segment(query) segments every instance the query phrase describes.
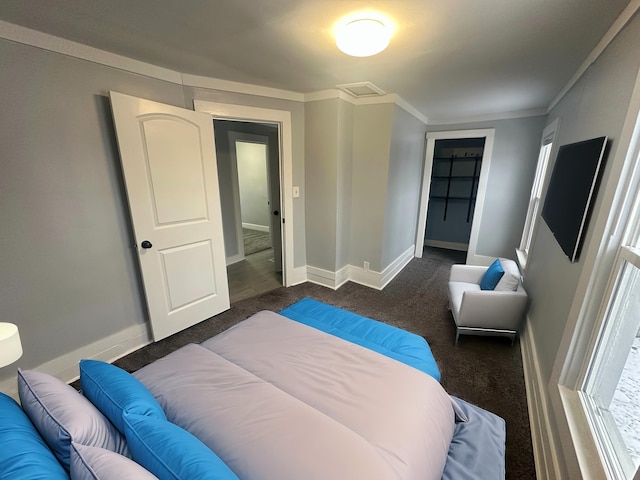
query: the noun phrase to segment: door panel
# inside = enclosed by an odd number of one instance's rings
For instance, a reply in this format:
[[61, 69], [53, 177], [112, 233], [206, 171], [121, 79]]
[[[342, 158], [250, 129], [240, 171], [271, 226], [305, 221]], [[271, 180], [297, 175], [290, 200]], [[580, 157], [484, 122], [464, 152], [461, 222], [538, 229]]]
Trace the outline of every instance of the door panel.
[[[151, 188], [151, 199], [153, 203], [157, 226], [186, 221], [204, 220], [208, 218], [206, 201], [203, 156], [199, 148], [200, 144], [198, 126], [191, 123], [182, 122], [180, 118], [160, 116], [140, 119], [146, 150], [145, 160], [147, 164], [149, 181]], [[180, 159], [180, 168], [176, 170], [175, 159]]]
[[210, 117], [204, 114], [111, 92], [111, 101], [140, 265], [154, 340], [159, 340], [230, 308], [222, 230], [214, 140]]

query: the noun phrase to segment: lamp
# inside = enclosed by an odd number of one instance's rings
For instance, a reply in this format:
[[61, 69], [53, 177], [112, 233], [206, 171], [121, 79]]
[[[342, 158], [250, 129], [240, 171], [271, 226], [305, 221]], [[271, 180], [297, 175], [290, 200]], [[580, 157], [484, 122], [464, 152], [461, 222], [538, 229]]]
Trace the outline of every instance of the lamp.
[[0, 322], [0, 367], [4, 367], [18, 360], [22, 355], [23, 351], [17, 326], [13, 324], [9, 323]]
[[384, 50], [389, 44], [393, 29], [389, 21], [379, 15], [373, 15], [369, 13], [363, 13], [356, 15], [352, 15], [343, 19], [337, 27], [335, 32], [337, 45], [340, 50], [349, 55], [359, 57], [365, 57], [374, 55]]

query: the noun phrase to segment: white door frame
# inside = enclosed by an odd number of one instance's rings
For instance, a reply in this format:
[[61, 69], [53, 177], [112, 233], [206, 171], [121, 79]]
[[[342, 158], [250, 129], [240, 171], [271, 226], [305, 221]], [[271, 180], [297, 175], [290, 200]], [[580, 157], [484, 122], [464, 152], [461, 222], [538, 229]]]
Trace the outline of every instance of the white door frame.
[[194, 104], [194, 110], [207, 113], [216, 119], [245, 121], [277, 124], [279, 128], [280, 146], [281, 206], [281, 217], [283, 221], [283, 286], [292, 286], [294, 278], [294, 251], [293, 228], [293, 190], [292, 167], [293, 162], [292, 155], [292, 129], [291, 112], [288, 111], [221, 103], [195, 99]]
[[430, 132], [426, 134], [427, 143], [425, 158], [416, 237], [414, 257], [422, 258], [428, 208], [435, 143], [437, 140], [471, 138], [485, 138], [485, 142], [482, 160], [482, 164], [478, 186], [466, 262], [468, 264], [486, 264], [486, 257], [477, 255], [476, 251], [489, 173], [494, 141], [495, 129], [480, 129], [476, 130], [465, 130], [438, 132]]

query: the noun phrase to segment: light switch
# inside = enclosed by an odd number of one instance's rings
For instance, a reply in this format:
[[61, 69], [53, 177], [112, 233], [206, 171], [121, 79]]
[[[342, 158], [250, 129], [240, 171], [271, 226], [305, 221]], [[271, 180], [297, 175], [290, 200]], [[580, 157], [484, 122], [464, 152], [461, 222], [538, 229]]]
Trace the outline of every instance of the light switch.
[[294, 186], [293, 189], [293, 197], [295, 198], [299, 198], [300, 196], [300, 190], [298, 186]]

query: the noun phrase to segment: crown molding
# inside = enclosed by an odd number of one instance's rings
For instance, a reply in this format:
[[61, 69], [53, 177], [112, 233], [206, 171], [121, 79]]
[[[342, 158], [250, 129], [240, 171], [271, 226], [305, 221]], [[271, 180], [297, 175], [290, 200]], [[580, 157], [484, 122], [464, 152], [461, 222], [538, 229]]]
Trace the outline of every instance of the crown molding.
[[469, 117], [430, 119], [428, 125], [455, 125], [480, 122], [501, 120], [527, 117], [542, 116], [547, 114], [547, 109], [543, 107], [544, 108], [540, 108], [508, 112], [501, 112], [484, 115], [472, 116]]
[[603, 52], [622, 30], [640, 8], [640, 0], [631, 0], [631, 1], [612, 25], [580, 67], [574, 74], [569, 81], [547, 108], [545, 113], [549, 113], [578, 81], [592, 64], [596, 61]]
[[82, 44], [6, 22], [0, 20], [0, 37], [18, 43], [103, 65], [165, 81], [182, 84], [182, 73], [102, 50]]
[[330, 99], [340, 99], [357, 106], [358, 105], [385, 104], [393, 103], [404, 109], [408, 113], [425, 124], [428, 124], [428, 118], [412, 106], [398, 95], [394, 94], [388, 94], [377, 96], [370, 96], [357, 98], [350, 95], [341, 90], [335, 89], [331, 89], [308, 93], [304, 95], [304, 102], [318, 101]]
[[182, 85], [200, 88], [205, 88], [264, 97], [301, 102], [305, 102], [305, 94], [298, 92], [257, 85], [207, 77], [199, 76], [188, 74], [182, 74], [181, 83]]

